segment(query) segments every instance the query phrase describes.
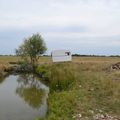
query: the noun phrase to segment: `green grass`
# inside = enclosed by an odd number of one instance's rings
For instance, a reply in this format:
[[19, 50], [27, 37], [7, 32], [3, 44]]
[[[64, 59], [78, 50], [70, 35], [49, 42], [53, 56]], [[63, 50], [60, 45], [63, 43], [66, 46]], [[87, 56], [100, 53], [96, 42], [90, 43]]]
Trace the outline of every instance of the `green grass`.
[[[49, 105], [49, 113], [47, 117], [43, 120], [65, 120], [80, 119], [80, 118], [78, 118], [79, 113], [82, 117], [81, 118], [83, 120], [93, 120], [93, 117], [101, 111], [102, 111], [104, 115], [106, 113], [112, 116], [115, 116], [120, 117], [120, 81], [119, 76], [120, 78], [120, 72], [118, 71], [110, 71], [110, 66], [115, 63], [119, 61], [119, 58], [82, 58], [82, 60], [79, 59], [81, 58], [74, 58], [72, 63], [62, 63], [49, 65], [52, 70], [52, 74], [50, 78], [51, 86], [50, 84], [50, 89], [54, 90], [50, 93], [48, 101]], [[55, 84], [56, 86], [59, 80], [60, 83], [62, 87], [63, 86], [60, 90], [56, 87], [54, 88]], [[70, 81], [70, 83], [69, 84], [65, 84], [65, 87], [63, 81]]]
[[50, 99], [48, 103], [49, 103], [49, 112], [47, 118], [44, 120], [57, 120], [55, 119], [60, 120], [69, 120], [71, 117], [71, 120], [74, 112], [74, 106], [76, 106], [76, 104], [75, 93], [70, 91], [63, 91], [61, 92], [54, 92], [50, 94], [49, 99]]
[[105, 112], [103, 113], [107, 113], [114, 116], [119, 116], [120, 114], [120, 81], [116, 81], [114, 78], [116, 77], [119, 78], [119, 74], [118, 77], [113, 75], [116, 74], [117, 74], [118, 71], [109, 71], [108, 73], [108, 69], [105, 68], [108, 68], [112, 64], [108, 62], [108, 64], [99, 62], [100, 63], [95, 64], [94, 62], [93, 64], [87, 63], [88, 64], [77, 65], [77, 70], [76, 72], [78, 80], [76, 83], [75, 89], [78, 90], [77, 94], [78, 98], [77, 99], [78, 103], [76, 111], [76, 114], [82, 114], [83, 119], [88, 118], [88, 120], [92, 120], [94, 115], [90, 111], [94, 111], [94, 114], [98, 111], [95, 110], [101, 110]]
[[[89, 72], [90, 73], [85, 72], [78, 76], [82, 78], [81, 79], [79, 85], [80, 86], [81, 86], [78, 90], [78, 99], [77, 97], [78, 104], [77, 109], [79, 109], [75, 112], [81, 113], [83, 116], [84, 117], [91, 117], [88, 119], [90, 119], [94, 116], [88, 112], [91, 111], [96, 111], [96, 109], [98, 109], [113, 115], [119, 115], [120, 113], [120, 83], [119, 83], [116, 81], [110, 79], [106, 74], [98, 72], [93, 72], [95, 73]], [[87, 75], [87, 76], [85, 75], [86, 73]]]
[[48, 114], [45, 119], [44, 117], [43, 119], [37, 118], [37, 120], [72, 120], [80, 119], [79, 114], [81, 116], [81, 120], [94, 120], [93, 118], [94, 116], [102, 111], [102, 113], [107, 113], [112, 116], [116, 116], [120, 118], [120, 71], [111, 71], [110, 68], [111, 65], [116, 63], [120, 61], [120, 58], [116, 57], [74, 57], [72, 62], [70, 63], [60, 63], [56, 64], [52, 63], [50, 58], [46, 57], [42, 57], [39, 62], [40, 62], [40, 67], [38, 67], [37, 72], [41, 72], [44, 71], [45, 75], [49, 78], [49, 82], [47, 81], [46, 81], [50, 87], [50, 92], [48, 100]]

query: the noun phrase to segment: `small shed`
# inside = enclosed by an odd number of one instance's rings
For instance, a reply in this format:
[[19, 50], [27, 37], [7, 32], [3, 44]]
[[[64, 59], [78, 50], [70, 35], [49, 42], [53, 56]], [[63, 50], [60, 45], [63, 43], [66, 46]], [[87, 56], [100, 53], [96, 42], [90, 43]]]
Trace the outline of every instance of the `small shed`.
[[51, 56], [52, 54], [52, 58], [53, 62], [59, 62], [72, 61], [72, 56], [70, 51], [68, 50], [56, 50], [52, 51], [52, 52]]

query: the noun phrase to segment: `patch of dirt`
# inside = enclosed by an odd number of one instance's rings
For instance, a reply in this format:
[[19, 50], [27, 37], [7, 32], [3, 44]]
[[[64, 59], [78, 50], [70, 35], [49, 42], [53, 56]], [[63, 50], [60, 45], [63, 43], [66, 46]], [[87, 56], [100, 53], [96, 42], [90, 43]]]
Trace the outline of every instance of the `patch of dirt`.
[[90, 110], [89, 109], [89, 113], [91, 113], [91, 117], [89, 116], [84, 116], [81, 114], [80, 113], [73, 116], [73, 119], [78, 120], [120, 120], [120, 116], [115, 116], [114, 114], [114, 116], [107, 113], [99, 109], [94, 110], [96, 111]]
[[111, 116], [106, 113], [105, 114], [99, 113], [94, 116], [93, 117], [94, 120], [120, 120], [120, 118], [119, 118], [116, 116]]
[[119, 62], [115, 64], [114, 63], [111, 67], [111, 70], [120, 70], [120, 62]]

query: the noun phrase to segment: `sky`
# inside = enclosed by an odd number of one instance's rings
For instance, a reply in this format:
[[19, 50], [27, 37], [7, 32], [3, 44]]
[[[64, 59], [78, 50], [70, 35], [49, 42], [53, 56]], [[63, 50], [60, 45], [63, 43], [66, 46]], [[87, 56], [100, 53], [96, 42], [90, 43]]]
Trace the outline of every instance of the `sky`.
[[120, 0], [0, 0], [0, 54], [15, 54], [15, 49], [19, 47], [25, 39], [33, 34], [38, 33], [42, 36], [46, 44], [48, 49], [46, 54], [50, 54], [51, 50], [61, 49], [65, 49], [70, 50], [74, 55], [74, 53], [90, 55], [120, 55]]

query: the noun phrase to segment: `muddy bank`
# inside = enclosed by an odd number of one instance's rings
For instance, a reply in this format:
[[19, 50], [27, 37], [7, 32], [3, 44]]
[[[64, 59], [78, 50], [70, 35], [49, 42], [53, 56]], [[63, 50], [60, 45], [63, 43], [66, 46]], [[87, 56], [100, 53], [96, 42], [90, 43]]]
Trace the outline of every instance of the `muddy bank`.
[[35, 74], [40, 78], [41, 78], [46, 81], [47, 80], [48, 82], [48, 76], [47, 78], [44, 74], [44, 72], [37, 72], [35, 67], [34, 69], [33, 66], [30, 64], [24, 65], [20, 65], [14, 64], [10, 66], [4, 68], [4, 70], [0, 72], [0, 78], [6, 76], [10, 74], [14, 74], [27, 73], [31, 73]]
[[22, 62], [9, 62], [10, 65], [8, 67], [4, 68], [4, 72], [11, 73], [30, 73], [34, 71], [33, 67], [30, 63]]
[[0, 64], [0, 79], [1, 79], [8, 75], [10, 73], [4, 70], [8, 69], [10, 66], [8, 65], [4, 65]]

